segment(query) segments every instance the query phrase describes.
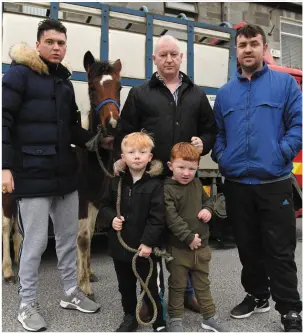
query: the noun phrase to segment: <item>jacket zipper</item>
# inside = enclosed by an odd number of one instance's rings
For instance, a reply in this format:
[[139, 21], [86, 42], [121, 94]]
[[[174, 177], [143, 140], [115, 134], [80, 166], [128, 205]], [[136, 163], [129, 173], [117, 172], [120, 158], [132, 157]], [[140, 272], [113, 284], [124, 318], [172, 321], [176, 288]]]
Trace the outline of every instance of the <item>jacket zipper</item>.
[[247, 174], [249, 177], [249, 139], [248, 135], [249, 129], [249, 112], [250, 100], [251, 84], [251, 80], [249, 80], [248, 94], [247, 99], [246, 116], [246, 146], [247, 164]]
[[126, 220], [129, 219], [130, 213], [130, 207], [132, 192], [132, 188], [129, 188], [128, 195], [128, 202], [127, 215]]
[[60, 135], [60, 125], [58, 112], [59, 112], [57, 108], [57, 95], [56, 97], [57, 85], [56, 78], [54, 75], [53, 79], [54, 85], [54, 98], [55, 108], [57, 123], [57, 142], [56, 163], [57, 167], [55, 171], [56, 177], [57, 177], [57, 181], [59, 192], [60, 193], [61, 193], [61, 189], [59, 179], [59, 174], [58, 170], [60, 166], [59, 159]]

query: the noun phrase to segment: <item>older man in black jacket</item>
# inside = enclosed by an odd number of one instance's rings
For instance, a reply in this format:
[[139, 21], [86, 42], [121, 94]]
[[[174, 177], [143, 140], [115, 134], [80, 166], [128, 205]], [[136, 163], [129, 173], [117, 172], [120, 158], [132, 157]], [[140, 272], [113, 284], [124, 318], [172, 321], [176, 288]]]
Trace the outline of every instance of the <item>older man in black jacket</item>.
[[2, 144], [3, 153], [2, 168], [2, 191], [12, 193], [18, 199], [19, 219], [19, 227], [23, 237], [23, 243], [19, 271], [20, 284], [19, 293], [21, 300], [18, 319], [26, 330], [37, 331], [47, 327], [37, 305], [37, 293], [38, 271], [42, 255], [47, 246], [48, 234], [48, 220], [50, 215], [54, 225], [58, 263], [65, 292], [60, 303], [61, 307], [87, 312], [96, 312], [100, 306], [86, 297], [77, 287], [77, 252], [76, 243], [78, 223], [77, 159], [71, 148], [71, 143], [85, 148], [85, 143], [91, 138], [91, 134], [82, 128], [79, 121], [73, 86], [69, 80], [70, 72], [61, 64], [66, 52], [66, 28], [58, 21], [47, 19], [39, 24], [35, 51], [25, 44], [15, 45], [10, 52], [13, 64], [3, 78], [2, 131], [3, 135]]
[[[197, 147], [201, 154], [204, 155], [210, 151], [214, 145], [216, 133], [216, 125], [214, 115], [205, 92], [191, 81], [187, 75], [180, 71], [180, 67], [183, 55], [181, 52], [178, 40], [171, 36], [166, 35], [159, 39], [154, 51], [153, 59], [157, 69], [150, 80], [138, 86], [132, 88], [130, 91], [122, 111], [119, 127], [119, 134], [115, 141], [115, 155], [117, 159], [115, 166], [116, 171], [121, 168], [120, 151], [120, 145], [124, 136], [130, 133], [144, 129], [153, 134], [155, 142], [154, 157], [160, 160], [166, 168], [164, 173], [166, 176], [169, 172], [167, 164], [170, 155], [170, 151], [174, 144], [181, 142], [190, 142]], [[199, 308], [192, 289], [190, 282], [186, 292], [185, 305], [195, 311], [199, 312]]]

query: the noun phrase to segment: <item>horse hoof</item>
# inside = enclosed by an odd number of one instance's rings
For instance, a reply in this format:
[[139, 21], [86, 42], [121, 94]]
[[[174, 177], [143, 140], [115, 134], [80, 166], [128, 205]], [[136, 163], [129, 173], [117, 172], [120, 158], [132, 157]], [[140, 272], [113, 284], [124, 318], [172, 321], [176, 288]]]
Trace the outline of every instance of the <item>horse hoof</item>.
[[90, 294], [86, 296], [91, 300], [95, 302], [96, 301], [95, 296], [94, 294]]
[[15, 276], [9, 276], [11, 277], [4, 278], [4, 282], [7, 284], [16, 284], [16, 280]]
[[97, 282], [99, 281], [98, 277], [94, 274], [90, 275], [90, 282], [94, 282], [92, 283]]

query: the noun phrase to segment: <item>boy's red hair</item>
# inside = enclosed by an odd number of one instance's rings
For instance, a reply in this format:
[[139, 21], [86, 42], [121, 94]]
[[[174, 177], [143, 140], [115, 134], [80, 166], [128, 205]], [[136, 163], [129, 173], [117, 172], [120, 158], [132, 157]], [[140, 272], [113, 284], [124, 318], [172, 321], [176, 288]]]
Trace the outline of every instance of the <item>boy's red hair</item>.
[[197, 148], [190, 143], [186, 142], [181, 142], [174, 145], [171, 151], [170, 160], [172, 162], [176, 159], [182, 159], [186, 161], [195, 162], [199, 162], [200, 158], [200, 154]]

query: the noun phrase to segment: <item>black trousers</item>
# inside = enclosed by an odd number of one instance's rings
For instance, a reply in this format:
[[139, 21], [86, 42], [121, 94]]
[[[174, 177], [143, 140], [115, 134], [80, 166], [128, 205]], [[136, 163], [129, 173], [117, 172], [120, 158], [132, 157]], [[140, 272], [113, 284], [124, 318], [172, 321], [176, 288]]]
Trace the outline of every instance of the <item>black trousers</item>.
[[[122, 305], [125, 314], [130, 314], [134, 316], [136, 315], [137, 296], [137, 279], [132, 270], [132, 262], [126, 262], [114, 259], [114, 265], [118, 281], [119, 291], [121, 294]], [[148, 286], [152, 296], [154, 299], [157, 306], [158, 315], [154, 324], [153, 327], [155, 329], [162, 326], [166, 326], [164, 303], [164, 296], [161, 291], [161, 287], [159, 281], [161, 280], [159, 276], [160, 272], [161, 259], [157, 260], [153, 258], [154, 269]], [[149, 261], [144, 258], [137, 258], [137, 271], [144, 282], [149, 272]], [[145, 293], [144, 299], [151, 315], [153, 314], [153, 306]]]
[[276, 304], [275, 308], [280, 314], [284, 314], [291, 310], [302, 312], [302, 303], [297, 288], [297, 270], [294, 258], [296, 243], [296, 221], [292, 195], [292, 188], [290, 178], [274, 183], [251, 185], [243, 184], [226, 180], [224, 190], [226, 201], [227, 214], [232, 224], [242, 266], [241, 282], [246, 292], [258, 298], [268, 299], [271, 295]]

